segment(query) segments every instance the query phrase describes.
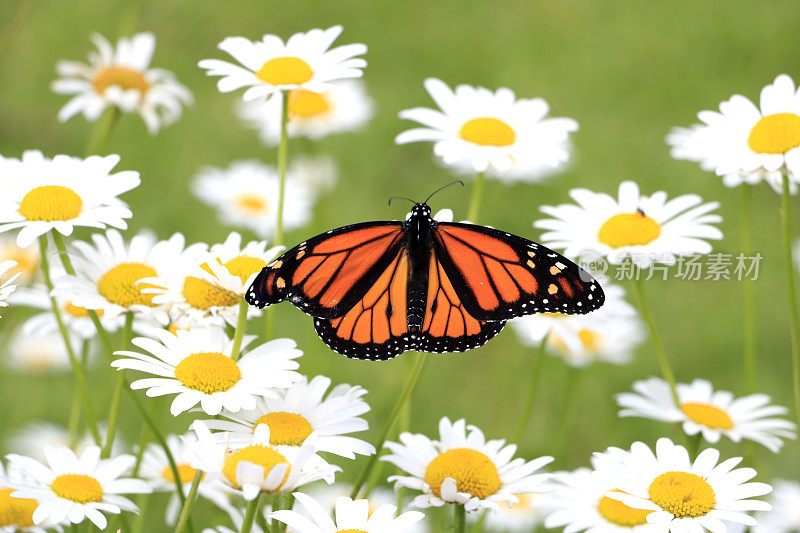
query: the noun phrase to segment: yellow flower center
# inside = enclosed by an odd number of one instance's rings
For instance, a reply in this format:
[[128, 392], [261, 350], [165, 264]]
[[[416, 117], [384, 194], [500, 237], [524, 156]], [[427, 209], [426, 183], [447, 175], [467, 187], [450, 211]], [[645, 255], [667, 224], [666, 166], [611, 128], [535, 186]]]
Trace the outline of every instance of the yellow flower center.
[[755, 153], [774, 154], [783, 154], [794, 148], [800, 146], [800, 116], [793, 113], [777, 113], [762, 117], [752, 129], [748, 138], [748, 145]]
[[258, 214], [267, 211], [268, 205], [266, 198], [255, 194], [246, 193], [239, 195], [233, 199], [234, 205], [243, 211], [253, 214]]
[[[601, 347], [604, 339], [604, 335], [598, 331], [584, 328], [578, 331], [577, 334], [580, 341], [585, 352], [597, 352]], [[552, 337], [552, 341], [555, 348], [563, 352], [570, 353], [574, 353], [561, 336], [551, 333]]]
[[[251, 445], [229, 453], [225, 458], [223, 465], [222, 472], [234, 488], [241, 488], [237, 482], [236, 475], [238, 464], [243, 461], [257, 465], [263, 468], [265, 478], [272, 469], [272, 468], [280, 464], [288, 463], [285, 457], [274, 449], [268, 446], [260, 445]], [[288, 467], [281, 484], [285, 483], [289, 476], [292, 467]]]
[[18, 213], [30, 221], [47, 221], [47, 222], [72, 220], [81, 214], [83, 202], [80, 196], [72, 190], [66, 187], [58, 185], [49, 185], [33, 188], [25, 195], [20, 203]]
[[366, 531], [359, 529], [348, 529], [344, 530], [340, 530], [336, 533], [367, 533]]
[[704, 425], [712, 429], [732, 429], [733, 423], [729, 415], [723, 410], [712, 405], [701, 403], [688, 402], [681, 405], [682, 411], [693, 421], [699, 424]]
[[156, 269], [148, 265], [136, 262], [129, 262], [116, 265], [101, 276], [97, 283], [99, 293], [110, 302], [127, 308], [136, 305], [152, 306], [152, 294], [142, 293], [142, 289], [155, 287], [157, 286], [138, 282], [141, 278], [153, 277], [157, 275]]
[[301, 445], [313, 430], [310, 424], [306, 418], [298, 414], [285, 412], [273, 412], [260, 417], [256, 422], [255, 426], [264, 423], [270, 428], [270, 443], [273, 445], [282, 445], [297, 446]]
[[203, 352], [190, 355], [181, 360], [175, 368], [175, 378], [188, 388], [210, 394], [227, 391], [233, 387], [241, 378], [241, 371], [233, 359], [218, 352]]
[[305, 118], [323, 114], [329, 111], [330, 105], [325, 93], [320, 93], [303, 89], [294, 89], [289, 93], [288, 110], [290, 117], [296, 117]]
[[21, 273], [21, 279], [28, 281], [34, 276], [38, 268], [38, 256], [34, 253], [22, 248], [12, 245], [9, 249], [0, 251], [0, 263], [4, 260], [12, 260], [18, 263], [9, 272], [10, 275]]
[[241, 279], [242, 283], [246, 282], [249, 277], [253, 274], [261, 271], [267, 264], [263, 259], [250, 256], [241, 255], [233, 258], [223, 264], [230, 274], [237, 276]]
[[424, 479], [435, 495], [441, 496], [441, 485], [445, 478], [455, 479], [458, 492], [464, 492], [480, 499], [485, 499], [498, 491], [502, 485], [497, 468], [487, 456], [479, 451], [467, 448], [456, 448], [444, 452], [440, 454], [428, 464]]
[[112, 66], [100, 70], [96, 73], [92, 82], [96, 90], [99, 94], [103, 94], [109, 87], [117, 86], [124, 90], [138, 90], [143, 94], [149, 90], [150, 86], [143, 73], [137, 70], [128, 67], [118, 66]]
[[[73, 316], [78, 317], [87, 317], [89, 313], [86, 308], [75, 305], [70, 301], [65, 304], [64, 308], [67, 313]], [[101, 309], [95, 311], [98, 316], [103, 316], [103, 310]]]
[[507, 511], [513, 513], [521, 513], [525, 514], [533, 512], [532, 502], [537, 497], [537, 493], [520, 493], [515, 495], [520, 500], [516, 503], [512, 503], [509, 508], [505, 505], [500, 506], [499, 509], [502, 512]]
[[715, 494], [713, 489], [706, 480], [695, 474], [677, 471], [671, 471], [658, 476], [650, 485], [648, 490], [651, 501], [677, 518], [696, 518], [704, 515], [711, 511], [715, 504]]
[[479, 145], [488, 146], [507, 146], [514, 143], [516, 136], [515, 131], [505, 122], [496, 118], [486, 117], [482, 117], [469, 120], [463, 124], [459, 132], [459, 136], [465, 140]]
[[[632, 508], [621, 502], [607, 496], [603, 496], [596, 507], [601, 516], [613, 524], [623, 527], [631, 527], [646, 524], [646, 518], [652, 511], [636, 509]], [[620, 492], [616, 490], [614, 492]]]
[[[16, 489], [0, 487], [0, 528], [12, 526], [22, 528], [33, 527], [32, 515], [38, 504], [37, 500], [18, 498], [10, 496]], [[10, 529], [15, 530], [13, 527]]]
[[314, 72], [307, 62], [297, 57], [277, 57], [266, 62], [255, 75], [260, 79], [272, 85], [284, 85], [301, 84], [307, 82], [312, 79]]
[[183, 296], [190, 305], [198, 309], [205, 310], [215, 306], [226, 307], [233, 306], [239, 302], [239, 298], [223, 289], [197, 277], [190, 276], [185, 278], [182, 290]]
[[661, 232], [661, 226], [654, 220], [646, 215], [641, 211], [634, 213], [626, 213], [614, 215], [602, 224], [598, 232], [598, 240], [603, 243], [613, 248], [647, 244], [658, 238]]
[[102, 501], [103, 495], [102, 487], [96, 479], [90, 476], [82, 474], [63, 474], [56, 477], [51, 484], [51, 490], [59, 497], [78, 503], [83, 504]]
[[[187, 463], [178, 463], [177, 468], [181, 483], [185, 483], [192, 482], [197, 472], [197, 470], [192, 467]], [[162, 477], [171, 483], [174, 483], [175, 479], [173, 472], [169, 465], [162, 470]]]

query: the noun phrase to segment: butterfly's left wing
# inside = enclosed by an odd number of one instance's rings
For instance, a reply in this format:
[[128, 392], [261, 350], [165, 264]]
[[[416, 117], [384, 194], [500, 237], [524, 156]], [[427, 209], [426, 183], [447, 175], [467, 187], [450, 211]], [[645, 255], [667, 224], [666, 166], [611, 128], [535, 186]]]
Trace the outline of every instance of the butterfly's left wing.
[[545, 312], [569, 314], [583, 314], [599, 308], [605, 300], [602, 288], [589, 274], [567, 258], [535, 242], [492, 228], [470, 224], [440, 222], [434, 230], [433, 249], [466, 311], [477, 320], [500, 321], [528, 314]]

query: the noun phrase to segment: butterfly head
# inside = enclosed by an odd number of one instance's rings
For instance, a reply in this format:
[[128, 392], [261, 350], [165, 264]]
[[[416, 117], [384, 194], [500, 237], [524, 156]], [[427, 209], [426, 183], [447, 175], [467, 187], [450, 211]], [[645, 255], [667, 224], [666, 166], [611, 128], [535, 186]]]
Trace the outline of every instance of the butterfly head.
[[415, 203], [411, 211], [411, 217], [422, 217], [427, 218], [431, 216], [431, 208], [427, 204], [423, 202], [424, 203]]

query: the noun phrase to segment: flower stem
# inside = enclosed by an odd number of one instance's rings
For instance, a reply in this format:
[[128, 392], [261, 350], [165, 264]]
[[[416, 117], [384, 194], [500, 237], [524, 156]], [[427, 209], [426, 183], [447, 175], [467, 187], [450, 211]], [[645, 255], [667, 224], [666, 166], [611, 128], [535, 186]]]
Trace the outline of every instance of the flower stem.
[[233, 340], [233, 345], [231, 353], [231, 358], [235, 361], [239, 360], [242, 342], [246, 326], [247, 316], [249, 305], [246, 300], [242, 299], [239, 304], [237, 323]]
[[195, 475], [188, 495], [183, 503], [175, 529], [175, 533], [182, 533], [189, 523], [190, 516], [193, 505], [196, 499], [199, 486], [203, 476], [203, 471], [198, 470]]
[[245, 515], [241, 526], [240, 533], [250, 533], [256, 515], [260, 507], [260, 502], [262, 495], [260, 494], [247, 504]]
[[283, 242], [283, 214], [285, 195], [286, 173], [288, 158], [288, 135], [287, 131], [288, 123], [288, 109], [289, 91], [283, 90], [281, 96], [282, 100], [281, 111], [281, 120], [280, 141], [278, 149], [277, 162], [280, 182], [277, 212], [276, 230], [275, 234], [274, 245], [281, 245]]
[[454, 528], [456, 533], [465, 533], [466, 529], [466, 517], [465, 506], [457, 504], [453, 504], [454, 506]]
[[798, 330], [798, 313], [795, 288], [795, 280], [791, 246], [792, 230], [792, 225], [790, 207], [790, 187], [788, 175], [784, 175], [781, 208], [781, 214], [783, 225], [783, 235], [784, 255], [787, 278], [787, 288], [786, 292], [789, 298], [791, 351], [792, 355], [792, 367], [795, 415], [800, 423], [800, 336]]
[[[78, 435], [80, 423], [81, 405], [81, 394], [77, 387], [76, 388], [73, 397], [70, 413], [68, 428], [70, 439], [69, 441], [70, 447], [74, 449], [78, 441]], [[83, 340], [82, 345], [80, 363], [82, 368], [85, 369], [88, 356], [89, 348], [90, 344], [88, 340]]]
[[[76, 357], [56, 299], [51, 294], [50, 299], [52, 309], [69, 357], [78, 390], [81, 394], [88, 426], [94, 440], [98, 445], [102, 443], [98, 428], [96, 416], [86, 378], [84, 369]], [[43, 276], [49, 295], [53, 289], [53, 283], [50, 274], [49, 262], [47, 258], [47, 235], [39, 237], [40, 252]]]
[[[746, 389], [749, 395], [755, 393], [757, 389], [756, 375], [755, 344], [755, 303], [754, 280], [744, 276], [743, 281], [743, 334], [744, 372], [746, 379]], [[751, 252], [752, 197], [752, 186], [742, 184], [742, 201], [740, 219], [740, 253], [747, 255]]]
[[121, 114], [120, 109], [116, 106], [112, 106], [103, 114], [97, 122], [90, 136], [85, 152], [85, 156], [96, 155], [101, 155]]
[[520, 417], [512, 442], [519, 445], [523, 436], [532, 412], [537, 393], [541, 375], [542, 364], [545, 358], [546, 351], [545, 347], [547, 336], [545, 335], [541, 342], [536, 355], [528, 389], [528, 396], [523, 410]]
[[661, 370], [662, 376], [669, 385], [671, 394], [676, 406], [681, 406], [677, 392], [675, 377], [658, 331], [645, 295], [640, 269], [637, 267], [634, 272], [633, 288], [639, 305], [639, 308], [643, 318], [647, 324], [654, 344], [659, 365]]
[[8, 24], [0, 37], [0, 57], [4, 53], [16, 32], [19, 30], [32, 7], [34, 3], [34, 0], [24, 0], [20, 5], [12, 20]]
[[414, 354], [416, 359], [407, 383], [392, 411], [387, 420], [376, 446], [376, 452], [369, 459], [365, 467], [360, 473], [354, 485], [351, 495], [351, 499], [356, 499], [360, 491], [376, 464], [385, 443], [400, 414], [404, 405], [408, 399], [423, 369], [426, 358], [425, 354], [419, 352]]
[[[108, 420], [108, 428], [105, 446], [102, 451], [102, 457], [106, 458], [110, 457], [111, 452], [115, 436], [121, 400], [125, 382], [125, 376], [123, 372], [118, 372], [116, 378], [109, 411]], [[121, 348], [126, 349], [129, 347], [132, 334], [133, 312], [127, 311], [125, 318], [125, 322], [123, 328]]]
[[473, 223], [477, 223], [479, 214], [485, 179], [485, 172], [479, 172], [473, 185], [466, 219]]

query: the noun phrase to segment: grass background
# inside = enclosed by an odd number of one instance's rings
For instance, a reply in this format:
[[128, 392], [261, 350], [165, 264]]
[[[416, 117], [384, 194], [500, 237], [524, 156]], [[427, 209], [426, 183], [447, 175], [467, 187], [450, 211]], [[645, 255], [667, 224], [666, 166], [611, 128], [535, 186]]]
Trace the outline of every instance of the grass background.
[[[430, 104], [421, 80], [433, 75], [447, 82], [513, 88], [520, 97], [546, 97], [555, 116], [573, 116], [581, 125], [574, 137], [576, 155], [571, 169], [545, 183], [508, 186], [488, 181], [480, 221], [536, 240], [539, 233], [531, 227], [540, 205], [566, 202], [568, 189], [579, 186], [614, 194], [620, 180], [635, 179], [646, 194], [662, 189], [673, 195], [692, 193], [720, 202], [725, 237], [716, 250], [738, 253], [740, 189], [725, 189], [718, 179], [690, 163], [671, 160], [663, 138], [672, 126], [693, 123], [696, 111], [712, 108], [735, 92], [757, 99], [759, 89], [783, 71], [797, 78], [800, 62], [796, 39], [800, 5], [796, 0], [635, 2], [513, 0], [501, 3], [458, 0], [392, 2], [345, 0], [335, 2], [209, 1], [166, 0], [131, 6], [129, 1], [39, 0], [0, 57], [0, 154], [17, 158], [24, 149], [37, 148], [48, 154], [81, 154], [92, 126], [79, 117], [60, 125], [55, 114], [66, 99], [49, 91], [57, 59], [85, 59], [93, 30], [113, 39], [124, 26], [153, 31], [159, 39], [153, 66], [169, 69], [192, 91], [197, 101], [178, 123], [150, 138], [139, 118], [124, 116], [108, 145], [108, 151], [122, 154], [121, 168], [141, 171], [142, 186], [125, 196], [134, 211], [130, 229], [153, 228], [162, 238], [181, 230], [192, 240], [219, 242], [230, 232], [188, 190], [189, 181], [202, 165], [224, 166], [234, 159], [257, 158], [272, 164], [277, 156], [236, 120], [232, 107], [239, 95], [223, 95], [196, 65], [201, 58], [226, 57], [215, 47], [225, 36], [287, 35], [314, 27], [344, 24], [342, 43], [363, 42], [370, 46], [365, 80], [377, 105], [377, 115], [362, 132], [328, 138], [312, 146], [315, 152], [333, 155], [339, 165], [340, 183], [315, 206], [311, 224], [287, 235], [288, 244], [328, 229], [361, 220], [402, 218], [406, 205], [385, 206], [388, 195], [422, 197], [453, 177], [432, 162], [430, 144], [395, 147], [393, 137], [408, 126], [396, 117], [399, 109]], [[619, 367], [599, 363], [581, 371], [574, 387], [566, 389], [566, 367], [558, 358], [547, 358], [536, 411], [520, 448], [523, 455], [556, 454], [556, 469], [586, 465], [591, 451], [674, 435], [670, 427], [641, 419], [618, 420], [611, 394], [628, 390], [632, 381], [658, 372], [651, 343], [645, 342], [631, 365]], [[511, 436], [525, 395], [534, 350], [521, 347], [510, 329], [483, 348], [457, 355], [431, 356], [415, 393], [408, 427], [432, 435], [441, 416], [464, 417], [494, 438]], [[710, 378], [717, 387], [743, 393], [741, 289], [738, 282], [650, 281], [650, 300], [679, 380]], [[754, 246], [764, 257], [756, 286], [758, 387], [783, 405], [791, 405], [791, 374], [786, 293], [780, 241], [779, 198], [765, 185], [754, 191]], [[302, 370], [367, 387], [371, 426], [380, 427], [392, 406], [412, 359], [406, 356], [384, 364], [351, 361], [329, 351], [315, 335], [310, 319], [288, 304], [277, 308], [278, 333], [296, 339], [305, 353]], [[72, 386], [70, 375], [18, 375], [3, 369], [0, 378], [0, 440], [34, 418], [66, 423]], [[758, 447], [755, 458], [763, 480], [799, 471], [798, 443], [790, 443], [778, 457]], [[457, 218], [465, 213], [470, 190], [453, 188], [435, 198], [433, 208], [452, 207]], [[100, 404], [111, 392], [110, 374], [103, 368], [90, 374]], [[133, 409], [125, 409], [122, 429], [127, 442], [135, 441], [139, 423]], [[0, 21], [7, 25], [21, 4], [18, 0], [0, 2]], [[162, 421], [174, 431], [183, 431], [191, 419], [186, 414], [173, 421], [166, 413]], [[564, 425], [565, 408], [573, 401], [578, 415]], [[741, 454], [742, 449], [724, 441], [723, 455]], [[301, 143], [294, 144], [290, 156], [298, 156]]]

